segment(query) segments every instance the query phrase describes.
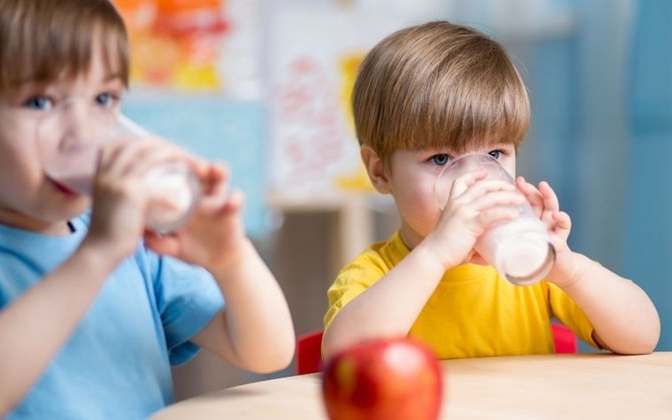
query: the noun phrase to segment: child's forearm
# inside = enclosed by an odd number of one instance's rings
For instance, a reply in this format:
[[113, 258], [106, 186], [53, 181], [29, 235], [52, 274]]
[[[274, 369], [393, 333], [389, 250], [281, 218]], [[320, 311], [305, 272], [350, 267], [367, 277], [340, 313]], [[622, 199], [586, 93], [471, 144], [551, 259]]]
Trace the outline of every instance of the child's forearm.
[[76, 328], [114, 266], [106, 256], [105, 250], [98, 246], [88, 246], [85, 242], [72, 256], [19, 299], [11, 303], [0, 312], [0, 364], [0, 419], [18, 403], [40, 377], [48, 365]]
[[420, 244], [397, 265], [378, 281], [351, 301], [339, 311], [325, 332], [323, 343], [323, 356], [328, 357], [339, 350], [361, 339], [379, 337], [407, 335], [422, 309], [442, 278], [445, 269], [429, 248]]
[[578, 266], [576, 280], [563, 290], [580, 306], [593, 325], [600, 344], [614, 352], [625, 354], [644, 354], [653, 351], [659, 339], [660, 333], [660, 322], [658, 314], [652, 302], [645, 292], [634, 283], [619, 276], [584, 256], [579, 254], [575, 254]]
[[252, 243], [246, 240], [240, 258], [231, 264], [211, 272], [216, 279], [225, 299], [225, 312], [221, 313], [202, 331], [194, 338], [194, 342], [228, 360], [241, 368], [260, 373], [275, 371], [286, 367], [293, 358], [296, 339], [291, 315], [283, 293], [278, 283], [257, 252]]

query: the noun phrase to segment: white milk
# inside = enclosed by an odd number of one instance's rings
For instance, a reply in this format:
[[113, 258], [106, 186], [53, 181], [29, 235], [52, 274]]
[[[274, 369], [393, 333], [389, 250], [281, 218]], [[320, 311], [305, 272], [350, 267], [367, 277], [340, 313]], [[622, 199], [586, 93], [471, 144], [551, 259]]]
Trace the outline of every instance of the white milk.
[[550, 271], [554, 263], [555, 253], [554, 249], [549, 243], [549, 236], [540, 221], [535, 216], [523, 215], [518, 218], [492, 227], [481, 236], [477, 242], [475, 248], [500, 274], [513, 284], [520, 285], [528, 285], [542, 280]]
[[149, 204], [146, 216], [146, 227], [150, 230], [160, 233], [170, 232], [180, 226], [190, 215], [198, 198], [199, 184], [195, 177], [186, 165], [180, 164], [169, 164], [160, 166], [148, 173], [144, 181], [149, 190]]

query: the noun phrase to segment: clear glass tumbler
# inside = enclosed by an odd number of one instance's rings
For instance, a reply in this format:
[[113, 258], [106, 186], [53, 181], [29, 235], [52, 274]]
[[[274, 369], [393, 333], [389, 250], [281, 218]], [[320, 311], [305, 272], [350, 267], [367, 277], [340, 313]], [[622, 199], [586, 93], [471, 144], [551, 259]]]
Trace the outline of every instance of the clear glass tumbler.
[[[90, 195], [100, 150], [104, 143], [122, 138], [134, 138], [140, 141], [152, 135], [116, 110], [105, 108], [98, 104], [89, 104], [82, 98], [74, 97], [60, 102], [51, 109], [44, 111], [37, 128], [36, 136], [44, 170], [49, 177], [74, 193]], [[171, 161], [157, 166], [149, 171], [144, 180], [149, 196], [149, 202], [145, 223], [147, 229], [159, 233], [166, 233], [177, 230], [188, 220], [201, 196], [200, 182], [185, 161]]]
[[[518, 207], [519, 215], [516, 219], [491, 226], [477, 241], [474, 249], [506, 279], [514, 285], [530, 285], [542, 280], [550, 271], [555, 261], [555, 250], [545, 227], [534, 213], [528, 202]], [[487, 154], [469, 154], [456, 159], [445, 166], [437, 177], [435, 184], [435, 193], [438, 207], [443, 209], [455, 179], [468, 172], [486, 168], [489, 178], [503, 180], [511, 183], [515, 182], [514, 177], [505, 170], [495, 158]]]

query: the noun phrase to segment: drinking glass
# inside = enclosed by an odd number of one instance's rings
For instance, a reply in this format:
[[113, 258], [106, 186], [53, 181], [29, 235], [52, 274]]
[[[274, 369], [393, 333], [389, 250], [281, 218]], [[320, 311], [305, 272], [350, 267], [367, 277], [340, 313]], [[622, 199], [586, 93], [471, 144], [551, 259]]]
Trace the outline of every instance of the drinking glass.
[[[476, 242], [475, 250], [506, 279], [511, 283], [520, 286], [533, 284], [543, 279], [550, 271], [555, 261], [555, 250], [545, 227], [534, 213], [529, 202], [517, 207], [520, 216], [512, 220], [496, 224], [487, 229]], [[513, 184], [515, 180], [497, 160], [488, 154], [469, 154], [454, 160], [444, 167], [437, 177], [435, 184], [435, 196], [440, 209], [444, 208], [455, 179], [468, 172], [485, 169], [489, 179], [499, 179]]]
[[[45, 110], [37, 126], [37, 139], [44, 170], [47, 176], [73, 193], [90, 195], [96, 170], [100, 150], [104, 143], [124, 138], [133, 138], [140, 141], [152, 135], [119, 112], [96, 104], [89, 104], [82, 98], [74, 97], [60, 102], [51, 109]], [[148, 208], [145, 217], [145, 229], [159, 233], [166, 233], [177, 230], [186, 222], [193, 212], [201, 196], [200, 182], [185, 161], [170, 161], [159, 165], [149, 170], [143, 181], [149, 196]]]

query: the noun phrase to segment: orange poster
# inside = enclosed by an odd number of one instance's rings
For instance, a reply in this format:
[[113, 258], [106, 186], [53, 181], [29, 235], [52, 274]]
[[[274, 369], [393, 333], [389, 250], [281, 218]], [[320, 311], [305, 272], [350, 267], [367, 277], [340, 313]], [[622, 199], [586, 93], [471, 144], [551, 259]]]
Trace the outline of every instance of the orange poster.
[[132, 81], [136, 84], [170, 88], [185, 91], [221, 91], [226, 85], [218, 68], [220, 58], [222, 41], [230, 26], [225, 16], [227, 0], [113, 0], [127, 24], [131, 45]]

